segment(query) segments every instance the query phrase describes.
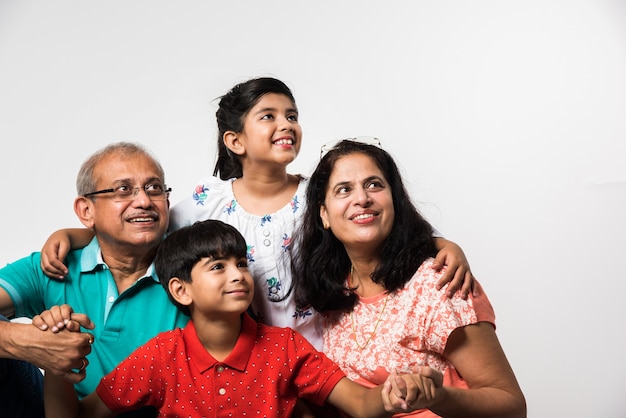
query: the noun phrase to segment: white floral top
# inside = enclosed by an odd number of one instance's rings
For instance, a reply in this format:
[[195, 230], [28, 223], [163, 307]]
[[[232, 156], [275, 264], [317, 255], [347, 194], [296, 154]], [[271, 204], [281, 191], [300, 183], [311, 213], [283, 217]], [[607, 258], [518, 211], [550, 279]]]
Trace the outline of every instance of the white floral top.
[[321, 316], [311, 309], [300, 309], [295, 304], [292, 293], [286, 300], [278, 301], [291, 286], [290, 256], [293, 232], [304, 211], [305, 193], [309, 179], [301, 176], [297, 190], [290, 203], [275, 213], [259, 216], [248, 213], [238, 205], [233, 192], [232, 185], [234, 178], [225, 181], [213, 176], [202, 178], [189, 196], [172, 207], [170, 214], [170, 230], [175, 230], [198, 221], [209, 219], [218, 219], [236, 227], [246, 240], [249, 268], [255, 282], [255, 295], [250, 311], [259, 321], [272, 326], [289, 327], [301, 333], [312, 345], [321, 350], [322, 343]]

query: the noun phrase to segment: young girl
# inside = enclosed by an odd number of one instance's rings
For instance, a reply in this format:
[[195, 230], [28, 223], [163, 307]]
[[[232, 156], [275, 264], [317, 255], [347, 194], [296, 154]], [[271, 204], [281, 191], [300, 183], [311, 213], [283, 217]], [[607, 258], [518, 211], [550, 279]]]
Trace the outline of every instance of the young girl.
[[[250, 311], [256, 319], [268, 325], [290, 327], [303, 335], [318, 349], [322, 349], [322, 329], [320, 317], [311, 309], [302, 309], [297, 306], [289, 289], [291, 285], [291, 272], [290, 259], [292, 234], [302, 217], [307, 178], [287, 173], [287, 166], [298, 156], [302, 139], [302, 130], [298, 120], [298, 110], [292, 92], [283, 82], [274, 78], [264, 77], [249, 80], [236, 85], [221, 98], [216, 114], [218, 127], [218, 159], [212, 176], [201, 179], [191, 194], [171, 209], [170, 231], [200, 220], [219, 219], [236, 227], [247, 240], [249, 267], [255, 282], [255, 296]], [[469, 293], [473, 279], [463, 252], [457, 245], [442, 238], [436, 238], [436, 245], [439, 252], [433, 267], [439, 270], [446, 264], [447, 270], [439, 283], [440, 287], [449, 282], [447, 292], [450, 297], [460, 286], [465, 296]], [[74, 248], [88, 242], [84, 234], [62, 230], [52, 235], [42, 249], [42, 266], [50, 276], [63, 277], [66, 271], [61, 262], [71, 243]]]

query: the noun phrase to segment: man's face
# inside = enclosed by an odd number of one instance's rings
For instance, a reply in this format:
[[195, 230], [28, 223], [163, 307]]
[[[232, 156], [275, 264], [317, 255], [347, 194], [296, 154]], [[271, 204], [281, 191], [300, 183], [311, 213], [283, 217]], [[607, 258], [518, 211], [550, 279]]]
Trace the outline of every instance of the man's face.
[[86, 199], [91, 200], [89, 213], [91, 221], [91, 226], [95, 232], [103, 251], [112, 248], [114, 252], [121, 250], [130, 254], [152, 249], [158, 245], [167, 230], [169, 219], [169, 201], [166, 196], [151, 197], [144, 191], [145, 185], [159, 184], [164, 185], [163, 175], [153, 160], [147, 155], [120, 156], [118, 153], [106, 156], [95, 168], [94, 173], [98, 190], [123, 186], [139, 189], [129, 200], [121, 201], [115, 197], [114, 193], [99, 194]]

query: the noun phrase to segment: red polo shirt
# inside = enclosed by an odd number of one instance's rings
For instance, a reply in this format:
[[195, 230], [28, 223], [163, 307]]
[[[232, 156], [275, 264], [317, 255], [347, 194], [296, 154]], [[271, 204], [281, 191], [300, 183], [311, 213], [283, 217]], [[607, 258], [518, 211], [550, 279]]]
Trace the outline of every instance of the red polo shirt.
[[199, 340], [192, 320], [184, 329], [178, 328], [158, 335], [136, 350], [114, 370], [102, 379], [96, 390], [97, 394], [112, 411], [118, 413], [148, 405], [157, 407], [162, 415], [170, 415], [195, 417], [206, 416], [226, 417], [239, 416], [290, 416], [298, 397], [322, 405], [338, 381], [346, 375], [322, 353], [318, 352], [299, 334], [289, 328], [279, 328], [258, 324], [246, 314], [243, 314], [242, 330], [234, 349], [223, 362], [218, 362], [208, 353]]

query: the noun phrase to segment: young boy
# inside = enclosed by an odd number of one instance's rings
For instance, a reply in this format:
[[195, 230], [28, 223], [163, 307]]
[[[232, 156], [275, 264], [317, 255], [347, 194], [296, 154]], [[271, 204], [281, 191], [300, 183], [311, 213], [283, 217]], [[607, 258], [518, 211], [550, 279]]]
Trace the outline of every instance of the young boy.
[[[432, 379], [419, 374], [395, 376], [379, 387], [368, 389], [350, 381], [338, 367], [291, 328], [278, 328], [256, 323], [246, 312], [254, 293], [254, 283], [247, 266], [246, 241], [235, 228], [218, 220], [207, 220], [175, 231], [161, 243], [155, 261], [156, 271], [171, 300], [179, 309], [192, 315], [187, 327], [161, 333], [136, 350], [114, 370], [103, 378], [94, 392], [79, 402], [70, 384], [52, 375], [45, 375], [45, 405], [47, 417], [107, 417], [146, 406], [155, 407], [161, 416], [254, 416], [289, 417], [299, 397], [320, 405], [328, 402], [352, 416], [374, 417], [426, 407], [434, 394], [434, 387], [442, 385], [438, 375]], [[43, 313], [35, 323], [50, 317], [50, 310]]]

